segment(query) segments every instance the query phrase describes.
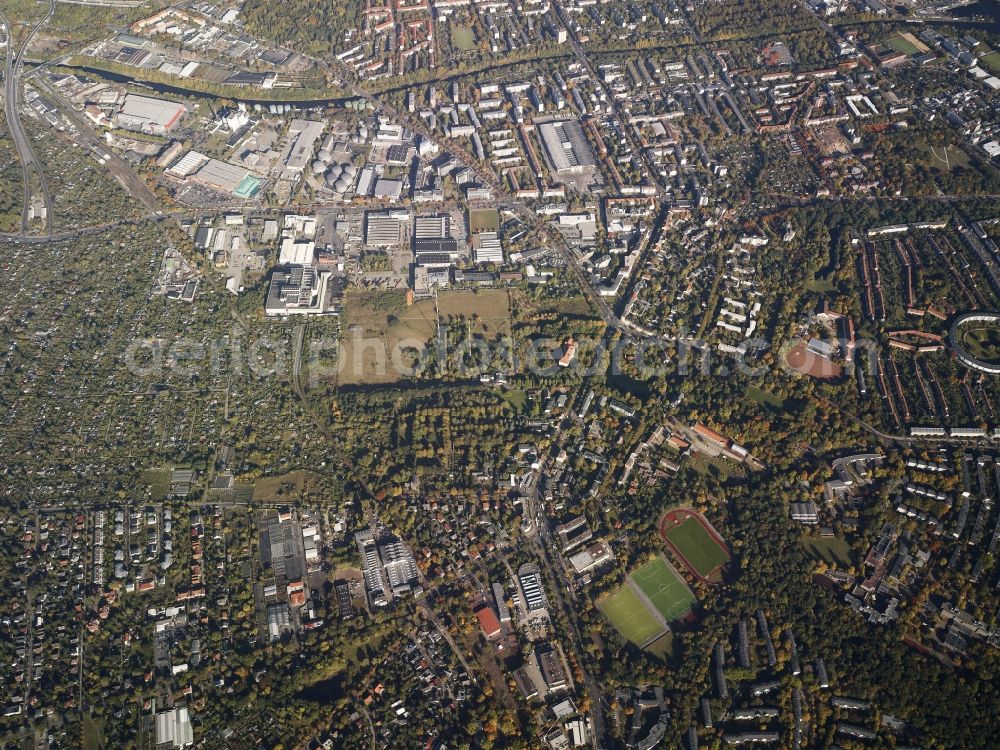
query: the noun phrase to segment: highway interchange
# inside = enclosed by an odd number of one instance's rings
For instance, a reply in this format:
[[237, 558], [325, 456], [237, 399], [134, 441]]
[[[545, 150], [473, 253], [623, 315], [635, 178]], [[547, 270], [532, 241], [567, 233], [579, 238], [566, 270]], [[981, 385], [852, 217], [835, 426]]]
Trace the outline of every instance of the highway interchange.
[[41, 27], [47, 23], [55, 12], [56, 0], [49, 0], [48, 12], [32, 26], [15, 51], [12, 24], [0, 11], [0, 22], [3, 26], [6, 40], [6, 49], [4, 75], [4, 108], [7, 128], [11, 135], [22, 167], [24, 187], [24, 203], [22, 211], [21, 232], [26, 235], [29, 229], [31, 210], [34, 200], [33, 182], [37, 180], [46, 208], [45, 220], [47, 231], [51, 235], [52, 200], [44, 172], [34, 153], [20, 119], [19, 110], [21, 95], [21, 75], [23, 71], [24, 55], [32, 39]]

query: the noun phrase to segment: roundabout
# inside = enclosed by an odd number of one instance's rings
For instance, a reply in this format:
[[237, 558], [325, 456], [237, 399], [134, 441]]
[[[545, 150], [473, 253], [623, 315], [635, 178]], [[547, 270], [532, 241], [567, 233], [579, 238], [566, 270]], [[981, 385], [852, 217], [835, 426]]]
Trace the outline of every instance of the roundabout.
[[1000, 374], [1000, 313], [982, 312], [973, 312], [959, 315], [953, 320], [949, 332], [949, 342], [958, 359], [966, 366], [981, 372], [992, 374]]

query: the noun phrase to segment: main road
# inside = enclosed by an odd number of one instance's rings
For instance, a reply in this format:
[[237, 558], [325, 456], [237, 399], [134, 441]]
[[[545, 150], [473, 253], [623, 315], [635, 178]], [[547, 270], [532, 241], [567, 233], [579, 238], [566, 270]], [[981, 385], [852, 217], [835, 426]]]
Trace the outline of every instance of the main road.
[[44, 172], [35, 155], [23, 128], [18, 111], [20, 102], [20, 76], [23, 65], [24, 54], [31, 40], [41, 27], [51, 19], [56, 7], [56, 0], [49, 0], [49, 7], [47, 13], [33, 25], [16, 52], [14, 48], [13, 27], [9, 19], [0, 12], [0, 21], [5, 26], [7, 39], [4, 78], [4, 105], [7, 124], [22, 166], [24, 185], [24, 200], [22, 212], [21, 228], [22, 234], [27, 234], [29, 227], [29, 214], [34, 196], [31, 173], [36, 174], [46, 207], [46, 225], [48, 233], [51, 234], [52, 218], [52, 202]]
[[604, 94], [622, 132], [638, 157], [642, 159], [650, 180], [655, 188], [657, 197], [662, 201], [669, 198], [669, 191], [659, 177], [657, 165], [653, 161], [648, 150], [638, 137], [611, 90], [598, 74], [585, 51], [566, 12], [559, 2], [554, 2], [558, 17], [565, 30], [575, 55], [588, 74]]
[[488, 187], [503, 203], [502, 207], [515, 212], [534, 232], [536, 237], [544, 237], [563, 259], [584, 293], [610, 329], [619, 330], [629, 328], [615, 313], [594, 287], [589, 274], [583, 267], [577, 254], [568, 245], [562, 235], [540, 216], [533, 212], [516, 196], [504, 187], [491, 170], [486, 169], [464, 150], [442, 141], [423, 121], [383, 101], [362, 87], [354, 70], [342, 62], [318, 61], [335, 80], [345, 85], [352, 95], [368, 102], [374, 110], [381, 113], [391, 120], [407, 127], [438, 146], [442, 150], [475, 174], [480, 183]]

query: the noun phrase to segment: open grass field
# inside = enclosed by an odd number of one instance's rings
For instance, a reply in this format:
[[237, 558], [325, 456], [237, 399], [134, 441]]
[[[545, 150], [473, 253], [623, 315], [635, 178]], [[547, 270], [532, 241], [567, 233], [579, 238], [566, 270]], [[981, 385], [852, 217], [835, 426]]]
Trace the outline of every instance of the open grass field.
[[710, 528], [707, 522], [698, 514], [688, 509], [678, 508], [665, 513], [659, 524], [660, 535], [671, 550], [692, 574], [704, 581], [711, 582], [718, 577], [720, 570], [730, 560], [730, 555], [724, 544]]
[[252, 500], [259, 502], [276, 502], [287, 501], [300, 496], [309, 490], [309, 483], [315, 481], [315, 476], [304, 470], [297, 470], [287, 474], [260, 479], [253, 485]]
[[728, 461], [721, 457], [715, 457], [709, 456], [703, 453], [697, 453], [689, 459], [688, 464], [693, 469], [704, 476], [710, 476], [727, 480], [733, 476], [744, 476], [745, 472], [742, 466], [738, 466]]
[[996, 51], [993, 51], [985, 55], [979, 57], [979, 64], [994, 74], [1000, 74], [1000, 52]]
[[833, 291], [838, 287], [832, 278], [821, 276], [810, 281], [806, 284], [806, 288], [810, 291], [817, 293], [826, 294]]
[[528, 394], [522, 390], [512, 390], [504, 392], [503, 398], [517, 412], [520, 413], [525, 411], [528, 404]]
[[649, 644], [645, 649], [647, 652], [663, 661], [670, 661], [678, 656], [678, 643], [673, 633], [669, 631]]
[[642, 592], [653, 604], [668, 623], [686, 616], [690, 612], [696, 600], [694, 595], [680, 576], [663, 558], [656, 558], [630, 574], [632, 579]]
[[498, 211], [494, 209], [469, 209], [469, 227], [471, 233], [484, 232], [494, 232], [499, 230], [500, 223], [500, 219]]
[[968, 154], [960, 148], [954, 146], [950, 147], [943, 146], [935, 147], [925, 141], [918, 141], [913, 145], [926, 155], [926, 165], [942, 171], [950, 171], [959, 167], [964, 168], [969, 166], [970, 162]]
[[253, 493], [253, 485], [243, 484], [234, 484], [233, 501], [236, 503], [247, 503], [252, 499]]
[[103, 732], [103, 722], [96, 720], [86, 714], [82, 721], [82, 747], [86, 750], [100, 750], [105, 746], [102, 740]]
[[453, 46], [460, 51], [470, 51], [476, 49], [476, 39], [473, 29], [467, 26], [461, 25], [455, 25], [451, 27], [451, 38]]
[[598, 607], [608, 618], [616, 629], [628, 640], [641, 647], [657, 639], [664, 633], [665, 629], [648, 610], [637, 594], [626, 584], [597, 603]]
[[444, 322], [453, 317], [462, 317], [471, 322], [472, 333], [480, 333], [488, 337], [507, 332], [509, 328], [510, 314], [510, 305], [507, 290], [500, 289], [466, 290], [443, 291], [439, 293], [437, 301], [439, 318]]
[[163, 468], [148, 469], [143, 472], [142, 478], [142, 482], [149, 485], [150, 499], [154, 501], [161, 501], [165, 499], [170, 489], [170, 485], [171, 467], [161, 467]]
[[594, 315], [593, 311], [588, 300], [582, 296], [576, 297], [571, 297], [536, 299], [524, 291], [515, 289], [510, 292], [513, 299], [513, 308], [521, 319], [527, 319], [533, 316], [554, 313], [569, 317], [589, 317]]
[[960, 343], [970, 354], [978, 359], [989, 362], [995, 362], [1000, 361], [1000, 327], [980, 324], [974, 324], [961, 327], [958, 336]]
[[338, 383], [343, 384], [363, 384], [395, 382], [406, 376], [436, 331], [437, 319], [433, 300], [422, 300], [407, 307], [405, 292], [375, 290], [349, 291], [345, 299], [344, 312], [345, 330], [343, 343], [343, 360], [340, 364]]
[[837, 537], [804, 537], [802, 542], [807, 555], [814, 560], [822, 560], [830, 564], [836, 564], [840, 569], [844, 569], [857, 563], [856, 556], [849, 542], [845, 539]]
[[747, 397], [762, 407], [776, 411], [780, 411], [784, 409], [785, 405], [785, 400], [768, 391], [754, 386], [747, 386], [746, 391]]

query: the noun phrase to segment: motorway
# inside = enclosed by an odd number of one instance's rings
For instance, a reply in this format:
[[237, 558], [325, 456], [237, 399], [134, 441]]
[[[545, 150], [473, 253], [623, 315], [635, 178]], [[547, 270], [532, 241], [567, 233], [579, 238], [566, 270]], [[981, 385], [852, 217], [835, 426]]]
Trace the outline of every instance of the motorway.
[[36, 174], [46, 207], [46, 228], [51, 235], [52, 217], [52, 202], [46, 178], [40, 163], [37, 159], [23, 128], [18, 110], [20, 101], [20, 76], [23, 66], [24, 54], [31, 40], [38, 31], [54, 14], [57, 0], [49, 0], [49, 10], [31, 29], [15, 53], [13, 41], [13, 28], [9, 20], [0, 12], [0, 19], [7, 31], [6, 56], [4, 74], [4, 104], [6, 121], [22, 166], [24, 185], [24, 199], [21, 224], [21, 234], [27, 234], [29, 227], [29, 214], [34, 196], [32, 185], [32, 174]]

